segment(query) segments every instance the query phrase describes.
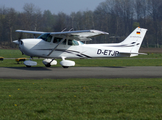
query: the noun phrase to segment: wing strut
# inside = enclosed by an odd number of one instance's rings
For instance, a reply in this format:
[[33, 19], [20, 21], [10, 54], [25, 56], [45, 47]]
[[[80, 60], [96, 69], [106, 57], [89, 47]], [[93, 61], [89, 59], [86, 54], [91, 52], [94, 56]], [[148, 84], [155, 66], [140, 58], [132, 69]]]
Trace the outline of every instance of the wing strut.
[[50, 56], [51, 55], [53, 51], [55, 51], [58, 46], [67, 38], [65, 37], [52, 49], [52, 51], [46, 56]]

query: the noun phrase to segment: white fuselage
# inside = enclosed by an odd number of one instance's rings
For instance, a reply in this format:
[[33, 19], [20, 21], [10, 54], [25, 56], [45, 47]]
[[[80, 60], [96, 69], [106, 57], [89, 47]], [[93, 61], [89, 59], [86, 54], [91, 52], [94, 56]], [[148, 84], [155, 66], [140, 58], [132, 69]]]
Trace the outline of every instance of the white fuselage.
[[[92, 39], [90, 38], [99, 35], [105, 35], [109, 33], [95, 30], [85, 30], [75, 31], [55, 32], [51, 32], [49, 33], [45, 32], [31, 31], [21, 30], [17, 30], [17, 32], [31, 33], [34, 34], [41, 34], [38, 38], [34, 39], [21, 39], [13, 41], [15, 43], [19, 45], [19, 48], [23, 54], [27, 55], [31, 57], [37, 57], [48, 58], [44, 60], [43, 59], [43, 64], [47, 67], [54, 65], [58, 62], [53, 59], [59, 58], [63, 60], [59, 63], [65, 68], [66, 68], [70, 66], [75, 66], [75, 62], [70, 60], [66, 60], [65, 58], [95, 58], [126, 57], [133, 57], [138, 55], [139, 53], [139, 49], [141, 45], [147, 30], [147, 29], [137, 27], [125, 40], [121, 41], [123, 42], [112, 44], [84, 44], [80, 41], [88, 41]], [[30, 61], [25, 61], [24, 64], [28, 67], [34, 66], [38, 64], [37, 63], [33, 61], [29, 60]]]
[[63, 58], [61, 57], [70, 58], [98, 58], [113, 57], [125, 57], [125, 55], [123, 56], [123, 55], [121, 56], [119, 51], [123, 50], [119, 47], [119, 49], [117, 49], [117, 46], [120, 46], [120, 44], [83, 44], [81, 42], [77, 41], [75, 41], [79, 43], [76, 45], [68, 45], [68, 43], [64, 44], [60, 44], [56, 49], [55, 52], [54, 50], [50, 56], [47, 56], [51, 51], [57, 44], [58, 43], [48, 42], [41, 39], [21, 39], [22, 43], [23, 44], [19, 45], [20, 50], [26, 55], [33, 57], [53, 58]]
[[[70, 39], [70, 35], [65, 37], [66, 34], [64, 32], [63, 35], [65, 35], [60, 37], [61, 33], [52, 36], [51, 34], [47, 33], [43, 34], [37, 38], [35, 39], [24, 39], [18, 40], [13, 42], [19, 45], [20, 50], [25, 54], [32, 57], [54, 58], [97, 58], [116, 57], [130, 57], [137, 56], [141, 45], [147, 30], [147, 29], [140, 28], [136, 28], [125, 40], [119, 43], [111, 44], [84, 44], [78, 40]], [[77, 35], [76, 36], [89, 34], [85, 33], [83, 34], [81, 33]], [[93, 30], [91, 34], [95, 34]], [[80, 37], [78, 38], [82, 39], [84, 38]]]

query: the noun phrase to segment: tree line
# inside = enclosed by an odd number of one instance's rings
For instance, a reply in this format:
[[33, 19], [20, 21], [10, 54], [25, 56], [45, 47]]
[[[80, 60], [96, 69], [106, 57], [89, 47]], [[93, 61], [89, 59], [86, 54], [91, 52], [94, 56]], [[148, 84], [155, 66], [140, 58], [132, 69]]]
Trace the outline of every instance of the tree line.
[[[161, 41], [162, 35], [162, 0], [106, 0], [98, 5], [94, 11], [83, 11], [73, 12], [69, 15], [62, 12], [55, 14], [48, 10], [42, 12], [40, 8], [37, 7], [33, 4], [25, 4], [23, 8], [23, 12], [17, 12], [14, 8], [10, 8], [0, 7], [0, 45], [9, 45], [12, 47], [16, 47], [12, 43], [12, 41], [19, 38], [19, 34], [14, 31], [18, 29], [29, 30], [52, 32], [56, 32], [64, 30], [64, 29], [69, 30], [76, 30], [95, 29], [103, 31], [110, 33], [107, 37], [107, 35], [94, 38], [92, 39], [94, 40], [87, 43], [107, 43], [120, 42], [128, 35], [138, 26], [148, 29], [148, 31], [143, 43], [142, 47], [154, 47], [158, 48], [162, 47], [162, 39]], [[25, 33], [24, 37], [32, 37], [34, 36]]]

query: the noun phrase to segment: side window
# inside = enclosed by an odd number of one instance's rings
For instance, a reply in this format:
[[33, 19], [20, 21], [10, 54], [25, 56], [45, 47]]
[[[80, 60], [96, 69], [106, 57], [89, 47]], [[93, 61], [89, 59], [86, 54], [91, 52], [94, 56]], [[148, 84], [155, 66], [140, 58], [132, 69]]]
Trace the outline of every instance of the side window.
[[61, 38], [55, 37], [53, 41], [53, 43], [59, 43], [61, 40]]
[[[70, 40], [69, 38], [68, 43], [68, 45], [76, 45], [74, 46], [79, 45], [78, 41], [74, 40]], [[55, 37], [54, 38], [53, 43], [57, 43], [56, 44], [60, 42], [62, 39], [63, 38]], [[62, 44], [65, 45], [66, 45], [66, 41], [68, 40], [65, 39]]]
[[75, 40], [68, 40], [68, 45], [75, 45], [75, 46], [80, 44]]
[[74, 40], [73, 41], [73, 45], [79, 45], [78, 41]]
[[[63, 38], [54, 37], [53, 43], [59, 43], [62, 39]], [[66, 39], [65, 39], [62, 44], [66, 45]]]
[[72, 45], [72, 40], [68, 40], [68, 45]]

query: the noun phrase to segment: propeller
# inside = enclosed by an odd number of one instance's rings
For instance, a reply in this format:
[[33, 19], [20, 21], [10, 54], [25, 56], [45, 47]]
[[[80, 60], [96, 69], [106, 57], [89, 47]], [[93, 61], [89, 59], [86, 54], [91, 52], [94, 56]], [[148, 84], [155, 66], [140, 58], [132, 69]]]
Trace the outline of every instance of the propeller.
[[21, 31], [20, 34], [19, 39], [18, 37], [19, 48], [22, 53], [23, 56], [24, 54], [21, 49], [20, 45], [24, 45], [23, 44], [22, 38], [23, 34]]
[[23, 34], [24, 33], [20, 32], [20, 35], [18, 39], [19, 45], [22, 45], [23, 43], [21, 39], [22, 39]]
[[21, 48], [23, 47], [20, 45], [23, 45], [22, 37], [23, 33], [21, 31], [20, 34], [18, 38], [18, 40], [15, 40], [12, 42], [18, 45], [20, 50], [22, 53], [23, 54], [24, 54]]

